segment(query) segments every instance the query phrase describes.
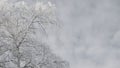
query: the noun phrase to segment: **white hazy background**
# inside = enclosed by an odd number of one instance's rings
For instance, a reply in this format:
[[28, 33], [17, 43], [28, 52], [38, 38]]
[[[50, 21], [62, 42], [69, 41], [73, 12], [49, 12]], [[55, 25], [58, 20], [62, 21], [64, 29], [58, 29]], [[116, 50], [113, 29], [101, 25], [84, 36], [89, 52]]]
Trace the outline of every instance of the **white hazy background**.
[[[120, 0], [49, 0], [56, 4], [56, 13], [59, 20], [60, 25], [61, 23], [60, 32], [59, 30], [56, 34], [52, 31], [50, 32], [48, 42], [55, 53], [62, 57], [64, 59], [65, 59], [70, 62], [70, 64], [71, 68], [120, 68]], [[31, 3], [32, 3], [36, 0], [23, 0]], [[9, 0], [12, 1], [22, 1], [20, 0]], [[46, 1], [48, 0], [44, 0]]]
[[70, 62], [71, 68], [120, 68], [120, 0], [55, 0], [56, 5], [57, 9], [57, 13], [60, 20], [63, 24], [63, 28], [61, 31], [61, 33], [59, 41], [61, 41], [61, 45], [60, 42], [56, 45], [59, 45], [54, 49], [59, 52], [57, 53], [66, 59]]

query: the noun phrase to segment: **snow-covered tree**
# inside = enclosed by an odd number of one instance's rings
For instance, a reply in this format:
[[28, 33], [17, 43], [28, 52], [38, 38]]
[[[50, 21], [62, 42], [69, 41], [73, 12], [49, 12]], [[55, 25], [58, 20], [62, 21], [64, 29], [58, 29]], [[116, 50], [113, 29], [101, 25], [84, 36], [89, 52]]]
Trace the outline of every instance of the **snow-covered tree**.
[[[49, 1], [48, 3], [38, 2], [34, 5], [29, 5], [23, 1], [14, 3], [7, 2], [7, 0], [1, 0], [0, 3], [0, 67], [3, 68], [66, 68], [65, 66], [69, 67], [69, 64], [61, 59], [51, 52], [51, 51], [48, 45], [38, 39], [38, 33], [46, 34], [46, 30], [45, 30], [47, 25], [54, 24], [56, 23], [56, 19], [54, 9], [55, 7]], [[42, 39], [42, 36], [41, 37]]]

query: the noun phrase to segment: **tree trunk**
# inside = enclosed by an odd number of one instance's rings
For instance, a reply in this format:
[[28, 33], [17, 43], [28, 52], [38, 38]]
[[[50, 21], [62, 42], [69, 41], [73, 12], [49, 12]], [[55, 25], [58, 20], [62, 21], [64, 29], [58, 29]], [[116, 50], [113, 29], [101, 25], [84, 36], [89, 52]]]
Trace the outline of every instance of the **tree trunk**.
[[20, 53], [19, 49], [20, 50], [18, 45], [17, 50], [18, 50], [17, 61], [17, 67], [20, 68], [21, 68], [20, 63], [21, 63], [20, 60], [21, 58]]
[[17, 67], [20, 68], [20, 58], [18, 58], [18, 62]]

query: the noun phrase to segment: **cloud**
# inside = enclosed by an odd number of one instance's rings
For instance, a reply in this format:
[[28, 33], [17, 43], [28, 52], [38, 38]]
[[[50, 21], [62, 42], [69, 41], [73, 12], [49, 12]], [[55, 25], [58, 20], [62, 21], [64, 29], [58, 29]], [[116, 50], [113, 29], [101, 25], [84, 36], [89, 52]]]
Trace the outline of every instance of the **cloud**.
[[120, 67], [119, 62], [120, 58], [120, 49], [119, 51], [120, 45], [119, 41], [120, 33], [120, 23], [119, 17], [120, 19], [120, 12], [119, 14], [120, 8], [119, 10], [120, 5], [117, 3], [120, 3], [120, 1], [116, 0], [112, 1], [113, 0], [59, 0], [61, 1], [57, 0], [54, 2], [56, 3], [58, 16], [60, 20], [60, 24], [62, 21], [63, 27], [60, 33], [59, 40], [55, 39], [55, 48], [53, 47], [54, 50], [60, 55], [69, 61], [70, 61], [71, 67], [74, 68], [118, 68]]

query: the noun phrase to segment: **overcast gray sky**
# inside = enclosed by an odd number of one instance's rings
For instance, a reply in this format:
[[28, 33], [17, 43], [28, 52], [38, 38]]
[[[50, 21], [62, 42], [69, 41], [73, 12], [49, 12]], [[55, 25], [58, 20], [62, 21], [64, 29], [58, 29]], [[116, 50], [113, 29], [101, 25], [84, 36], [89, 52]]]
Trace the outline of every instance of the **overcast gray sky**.
[[64, 25], [63, 26], [63, 30], [61, 34], [60, 38], [62, 45], [61, 44], [59, 45], [57, 50], [59, 50], [60, 55], [61, 55], [65, 58], [70, 61], [71, 65], [72, 68], [120, 68], [120, 64], [119, 66], [120, 60], [120, 1], [118, 0], [55, 0], [56, 5], [57, 9], [57, 13], [60, 20]]

